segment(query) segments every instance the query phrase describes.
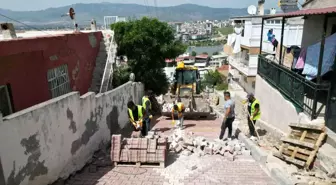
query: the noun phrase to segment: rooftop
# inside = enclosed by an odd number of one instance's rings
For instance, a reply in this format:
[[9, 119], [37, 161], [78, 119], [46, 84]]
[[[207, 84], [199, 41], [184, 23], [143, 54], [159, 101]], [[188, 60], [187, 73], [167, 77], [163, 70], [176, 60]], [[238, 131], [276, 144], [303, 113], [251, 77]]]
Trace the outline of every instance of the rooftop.
[[[33, 38], [40, 37], [46, 37], [61, 36], [67, 34], [71, 34], [75, 32], [72, 30], [47, 30], [45, 31], [27, 31], [21, 32], [17, 31], [16, 34], [18, 38], [17, 39]], [[12, 39], [4, 39], [2, 34], [0, 32], [0, 41], [9, 40], [14, 40]], [[83, 30], [79, 32], [86, 33], [92, 32], [94, 31], [88, 30]]]
[[333, 14], [335, 14], [336, 16], [336, 6], [333, 7], [323, 8], [310, 9], [306, 9], [292, 12], [278, 14], [265, 16], [264, 18], [271, 18], [288, 17], [296, 17], [300, 16], [315, 15]]

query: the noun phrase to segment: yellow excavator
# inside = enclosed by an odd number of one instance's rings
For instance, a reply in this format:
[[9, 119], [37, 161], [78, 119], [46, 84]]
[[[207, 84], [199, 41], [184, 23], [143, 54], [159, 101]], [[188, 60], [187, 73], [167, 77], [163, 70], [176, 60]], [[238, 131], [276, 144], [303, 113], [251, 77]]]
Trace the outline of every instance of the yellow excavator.
[[[201, 92], [201, 80], [199, 71], [197, 67], [193, 66], [186, 66], [182, 60], [182, 62], [178, 62], [175, 71], [173, 83], [171, 85], [170, 89], [170, 93], [163, 97], [164, 102], [169, 103], [173, 103], [179, 99], [183, 102], [186, 108], [186, 111], [184, 116], [186, 119], [191, 118], [209, 117], [211, 110], [210, 104]], [[170, 117], [171, 115], [171, 110], [162, 111], [162, 115]]]

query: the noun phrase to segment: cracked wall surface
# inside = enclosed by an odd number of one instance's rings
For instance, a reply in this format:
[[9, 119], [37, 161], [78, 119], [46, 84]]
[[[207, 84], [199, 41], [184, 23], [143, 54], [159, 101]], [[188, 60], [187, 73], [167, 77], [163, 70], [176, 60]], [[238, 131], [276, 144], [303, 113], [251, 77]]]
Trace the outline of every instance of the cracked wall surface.
[[0, 116], [0, 152], [1, 166], [0, 183], [3, 178], [6, 185], [14, 185], [49, 184], [60, 178], [66, 178], [72, 173], [82, 168], [98, 148], [100, 144], [109, 142], [112, 133], [119, 133], [128, 128], [127, 105], [127, 101], [131, 99], [139, 104], [143, 93], [143, 85], [138, 83], [129, 82], [111, 91], [101, 94], [97, 94], [90, 92], [80, 96], [79, 92], [73, 92], [51, 100], [42, 103], [8, 116], [4, 119]]

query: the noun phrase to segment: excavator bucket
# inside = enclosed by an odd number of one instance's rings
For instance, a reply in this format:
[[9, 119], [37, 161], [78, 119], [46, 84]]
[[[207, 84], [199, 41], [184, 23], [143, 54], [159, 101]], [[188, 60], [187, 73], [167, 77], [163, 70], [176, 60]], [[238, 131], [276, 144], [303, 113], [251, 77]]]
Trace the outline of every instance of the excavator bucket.
[[205, 99], [203, 95], [182, 96], [172, 95], [164, 95], [163, 97], [162, 114], [162, 115], [167, 117], [171, 117], [171, 112], [175, 101], [176, 103], [178, 99], [179, 98], [186, 108], [184, 116], [185, 119], [191, 119], [206, 118], [211, 115], [211, 111], [210, 102], [206, 99]]

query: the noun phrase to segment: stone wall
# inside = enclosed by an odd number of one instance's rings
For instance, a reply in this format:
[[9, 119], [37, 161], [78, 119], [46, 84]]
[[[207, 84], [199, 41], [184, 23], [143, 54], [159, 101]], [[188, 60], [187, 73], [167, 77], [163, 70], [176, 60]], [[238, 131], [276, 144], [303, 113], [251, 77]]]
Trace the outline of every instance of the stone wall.
[[73, 92], [62, 96], [39, 104], [3, 118], [0, 115], [0, 154], [3, 172], [0, 176], [4, 179], [7, 185], [45, 185], [53, 182], [59, 178], [65, 178], [75, 171], [80, 170], [92, 156], [95, 151], [98, 150], [100, 145], [110, 142], [111, 133], [116, 133], [127, 132], [128, 125], [127, 108], [127, 102], [131, 99], [140, 104], [144, 89], [143, 84], [129, 82], [111, 91], [101, 94], [96, 95], [90, 92], [80, 96], [78, 92]]

